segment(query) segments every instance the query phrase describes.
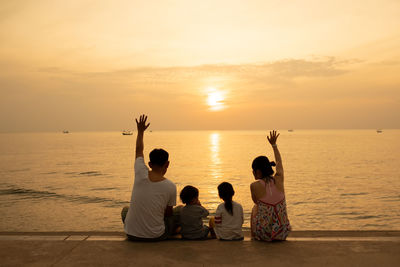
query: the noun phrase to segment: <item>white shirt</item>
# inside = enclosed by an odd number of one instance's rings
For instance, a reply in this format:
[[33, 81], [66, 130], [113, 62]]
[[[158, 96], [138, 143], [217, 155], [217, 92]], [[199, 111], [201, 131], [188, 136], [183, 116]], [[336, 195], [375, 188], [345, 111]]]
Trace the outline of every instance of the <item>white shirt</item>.
[[225, 208], [225, 203], [221, 203], [217, 208], [215, 218], [215, 231], [217, 238], [222, 239], [228, 240], [237, 239], [243, 238], [242, 225], [244, 221], [243, 212], [243, 208], [239, 203], [232, 201], [232, 205], [233, 215], [230, 214]]
[[135, 178], [132, 193], [130, 205], [125, 221], [124, 227], [125, 233], [136, 237], [149, 238], [156, 238], [161, 236], [165, 232], [164, 215], [167, 206], [172, 206], [176, 205], [176, 185], [168, 179], [158, 182], [152, 182], [149, 178], [149, 170], [146, 165], [143, 157], [137, 157], [135, 163]]

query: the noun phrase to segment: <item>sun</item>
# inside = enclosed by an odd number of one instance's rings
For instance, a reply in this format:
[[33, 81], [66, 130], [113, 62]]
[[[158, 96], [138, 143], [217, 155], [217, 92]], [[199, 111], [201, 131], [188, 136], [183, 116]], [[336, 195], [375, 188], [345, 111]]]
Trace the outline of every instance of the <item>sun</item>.
[[224, 104], [225, 96], [224, 92], [218, 90], [214, 88], [208, 88], [207, 93], [207, 103], [211, 111], [216, 111], [223, 110], [225, 107], [225, 102]]

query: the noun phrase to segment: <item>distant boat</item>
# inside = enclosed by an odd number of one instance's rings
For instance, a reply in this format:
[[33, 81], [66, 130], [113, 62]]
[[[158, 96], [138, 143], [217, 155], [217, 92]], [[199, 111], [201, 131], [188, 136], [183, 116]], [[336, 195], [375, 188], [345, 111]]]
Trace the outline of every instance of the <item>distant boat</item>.
[[64, 134], [68, 134], [70, 132], [68, 130], [64, 130], [63, 132]]
[[122, 133], [122, 135], [133, 135], [133, 132], [132, 131], [128, 131], [124, 130]]
[[384, 131], [380, 129], [379, 129], [375, 131], [378, 133], [382, 133]]
[[293, 132], [294, 130], [293, 129], [289, 129], [288, 132]]

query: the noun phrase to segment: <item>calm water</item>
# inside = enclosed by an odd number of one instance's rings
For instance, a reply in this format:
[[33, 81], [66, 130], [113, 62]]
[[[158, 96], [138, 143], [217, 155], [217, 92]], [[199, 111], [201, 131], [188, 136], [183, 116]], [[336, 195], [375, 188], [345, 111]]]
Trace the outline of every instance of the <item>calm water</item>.
[[[123, 136], [117, 132], [100, 132], [96, 133], [46, 133], [0, 134], [0, 231], [26, 231], [99, 230], [122, 231], [120, 209], [129, 202], [133, 181], [133, 156], [136, 136]], [[400, 229], [400, 130], [386, 130], [381, 135], [372, 130], [300, 130], [292, 132], [282, 131], [278, 143], [282, 154], [285, 171], [285, 183], [289, 217], [295, 230], [322, 229], [351, 230]], [[201, 203], [213, 214], [220, 201], [217, 194], [217, 185], [223, 181], [231, 181], [236, 192], [234, 199], [242, 204], [245, 210], [245, 226], [249, 226], [249, 218], [252, 205], [249, 186], [253, 179], [250, 166], [253, 158], [262, 154], [272, 157], [272, 150], [266, 143], [265, 132], [257, 131], [208, 132], [204, 131], [155, 131], [145, 135], [145, 159], [152, 148], [162, 147], [169, 151], [171, 164], [166, 176], [178, 185], [178, 193], [187, 183], [199, 187]]]

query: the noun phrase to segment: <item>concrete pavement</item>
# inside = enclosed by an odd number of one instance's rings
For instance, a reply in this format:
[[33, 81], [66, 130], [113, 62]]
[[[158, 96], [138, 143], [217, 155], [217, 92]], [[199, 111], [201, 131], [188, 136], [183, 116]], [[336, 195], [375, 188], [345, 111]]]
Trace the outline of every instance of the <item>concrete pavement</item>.
[[119, 232], [71, 232], [19, 233], [5, 232], [0, 233], [0, 266], [135, 266], [216, 266], [220, 265], [269, 266], [400, 266], [400, 231], [293, 231], [287, 241], [269, 243], [265, 242], [251, 241], [247, 231], [245, 240], [229, 242], [215, 240], [195, 241], [172, 240], [153, 243], [138, 243], [127, 241], [123, 233]]

